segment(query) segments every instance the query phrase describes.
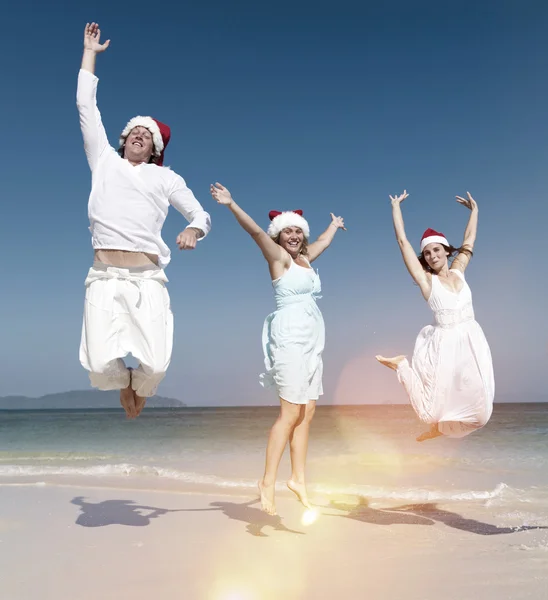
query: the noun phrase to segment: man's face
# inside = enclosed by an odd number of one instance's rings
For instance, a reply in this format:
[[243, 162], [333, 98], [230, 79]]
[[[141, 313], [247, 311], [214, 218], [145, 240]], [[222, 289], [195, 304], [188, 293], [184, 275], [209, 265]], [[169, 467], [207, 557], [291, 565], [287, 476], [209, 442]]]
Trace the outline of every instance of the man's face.
[[132, 162], [141, 163], [148, 163], [153, 153], [154, 148], [153, 143], [153, 138], [151, 133], [146, 127], [138, 126], [131, 130], [126, 140], [124, 148], [124, 158]]

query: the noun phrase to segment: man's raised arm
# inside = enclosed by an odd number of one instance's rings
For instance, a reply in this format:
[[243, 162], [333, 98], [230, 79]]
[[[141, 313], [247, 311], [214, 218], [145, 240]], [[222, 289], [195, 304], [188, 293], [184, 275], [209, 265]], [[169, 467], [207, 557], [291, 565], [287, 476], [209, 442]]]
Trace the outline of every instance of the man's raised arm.
[[100, 44], [100, 30], [97, 23], [87, 23], [85, 28], [84, 35], [84, 48], [81, 66], [78, 79], [77, 98], [77, 103], [80, 119], [80, 124], [84, 141], [84, 147], [90, 168], [93, 172], [102, 154], [110, 146], [102, 123], [101, 116], [96, 104], [96, 94], [98, 79], [94, 74], [95, 70], [96, 55], [106, 50], [111, 42], [107, 40], [104, 44]]

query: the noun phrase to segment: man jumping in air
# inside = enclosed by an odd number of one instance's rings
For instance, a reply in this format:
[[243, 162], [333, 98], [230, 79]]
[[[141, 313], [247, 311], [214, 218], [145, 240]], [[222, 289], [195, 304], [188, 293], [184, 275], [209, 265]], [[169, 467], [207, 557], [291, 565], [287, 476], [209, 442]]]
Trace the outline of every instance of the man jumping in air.
[[[171, 204], [190, 224], [176, 239], [179, 249], [192, 249], [210, 231], [210, 218], [181, 177], [163, 165], [164, 152], [170, 138], [170, 130], [168, 126], [148, 116], [138, 116], [131, 119], [121, 133], [118, 151], [109, 144], [96, 103], [97, 78], [94, 73], [96, 56], [108, 48], [110, 39], [101, 45], [99, 24], [92, 23], [85, 26], [83, 57], [78, 79], [77, 102], [86, 155], [92, 174], [92, 186], [88, 206], [94, 261], [85, 283], [86, 293], [79, 361], [88, 370], [92, 386], [105, 390], [120, 390], [120, 401], [128, 417], [135, 418], [141, 413], [147, 398], [155, 394], [159, 382], [164, 378], [171, 359], [173, 336], [173, 317], [163, 269], [170, 261], [170, 250], [161, 238], [161, 230]], [[136, 369], [127, 368], [123, 359], [130, 352], [140, 364]]]

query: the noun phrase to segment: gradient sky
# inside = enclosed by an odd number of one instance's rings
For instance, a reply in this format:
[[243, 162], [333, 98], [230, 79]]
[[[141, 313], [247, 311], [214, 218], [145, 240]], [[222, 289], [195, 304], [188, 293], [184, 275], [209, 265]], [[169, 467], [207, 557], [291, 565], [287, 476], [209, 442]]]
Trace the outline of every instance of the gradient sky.
[[476, 314], [493, 351], [498, 399], [525, 400], [544, 395], [548, 355], [547, 282], [545, 265], [548, 171], [548, 5], [543, 1], [369, 2], [233, 2], [204, 0], [200, 3], [121, 1], [31, 3], [21, 0], [3, 17], [2, 96], [4, 143], [0, 149], [2, 176], [0, 358], [0, 395], [21, 394], [33, 396], [88, 387], [88, 378], [78, 361], [85, 274], [92, 260], [87, 214], [90, 179], [74, 103], [85, 21], [97, 20], [112, 46], [98, 58], [99, 105], [112, 144], [130, 116], [149, 113], [172, 126], [172, 139], [165, 159], [186, 181], [212, 217], [213, 231], [194, 253], [177, 251], [174, 238], [187, 222], [172, 209], [163, 233], [174, 254], [167, 271], [175, 321], [175, 346], [170, 370], [159, 392], [194, 405], [276, 403], [276, 398], [257, 384], [263, 365], [260, 337], [263, 319], [274, 307], [265, 259], [226, 209], [213, 203], [207, 188], [216, 179], [229, 187], [237, 201], [266, 228], [269, 209], [304, 208], [314, 237], [328, 225], [331, 211], [344, 216], [348, 229], [317, 262], [324, 290], [320, 306], [327, 324], [324, 403], [398, 402], [406, 399], [393, 374], [376, 363], [374, 354], [411, 353], [418, 330], [432, 320], [427, 306], [405, 270], [392, 232], [389, 193], [410, 192], [403, 206], [408, 236], [416, 246], [426, 226], [443, 231], [456, 246], [460, 243], [469, 212], [453, 199], [470, 189], [481, 209], [476, 254], [466, 275], [473, 291]]

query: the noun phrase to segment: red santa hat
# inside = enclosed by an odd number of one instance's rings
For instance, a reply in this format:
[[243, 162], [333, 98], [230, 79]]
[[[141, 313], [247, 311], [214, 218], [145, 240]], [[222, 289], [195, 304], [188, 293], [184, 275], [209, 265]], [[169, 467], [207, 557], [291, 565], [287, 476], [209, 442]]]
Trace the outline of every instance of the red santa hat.
[[282, 230], [288, 227], [297, 227], [302, 229], [305, 238], [308, 239], [310, 234], [308, 222], [303, 217], [303, 211], [299, 209], [299, 210], [281, 212], [279, 211], [270, 211], [269, 216], [271, 222], [268, 228], [267, 232], [270, 237], [274, 239], [277, 237]]
[[149, 130], [152, 135], [153, 141], [153, 155], [156, 159], [155, 164], [162, 167], [164, 158], [164, 152], [170, 140], [171, 134], [169, 126], [149, 116], [136, 116], [129, 121], [123, 130], [120, 136], [120, 146], [123, 146], [129, 134], [135, 127], [142, 126]]
[[446, 238], [443, 233], [438, 232], [430, 228], [428, 228], [422, 235], [420, 248], [422, 252], [426, 246], [431, 243], [438, 243], [446, 246], [450, 246]]

